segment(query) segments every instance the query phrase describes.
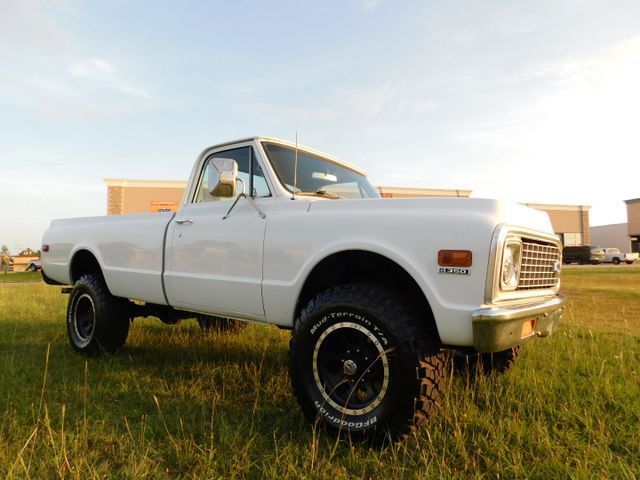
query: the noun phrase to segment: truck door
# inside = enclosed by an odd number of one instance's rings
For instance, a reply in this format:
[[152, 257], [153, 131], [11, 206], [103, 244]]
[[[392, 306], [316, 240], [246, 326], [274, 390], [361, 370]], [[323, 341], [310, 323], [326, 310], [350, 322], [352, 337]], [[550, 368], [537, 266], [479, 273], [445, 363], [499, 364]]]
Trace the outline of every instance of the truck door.
[[[238, 177], [242, 179], [248, 194], [250, 187], [256, 203], [267, 215], [274, 201], [264, 177], [260, 164], [251, 145], [216, 152], [208, 157], [194, 175], [199, 175], [190, 197], [177, 214], [167, 233], [166, 261], [164, 279], [169, 303], [175, 307], [221, 315], [236, 316], [259, 320], [264, 318], [261, 288], [263, 255], [263, 244], [267, 220], [262, 218], [247, 200], [241, 198], [227, 219], [222, 220], [235, 198], [212, 197], [208, 183], [210, 162], [214, 157], [230, 158], [238, 162]], [[239, 184], [238, 191], [243, 191]]]

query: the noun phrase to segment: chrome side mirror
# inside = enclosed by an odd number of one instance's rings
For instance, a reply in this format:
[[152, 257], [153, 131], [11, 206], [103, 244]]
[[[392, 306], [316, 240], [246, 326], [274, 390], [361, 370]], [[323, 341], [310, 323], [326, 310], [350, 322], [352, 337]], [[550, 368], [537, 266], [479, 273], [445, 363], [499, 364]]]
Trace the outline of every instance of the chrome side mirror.
[[227, 158], [214, 158], [209, 162], [208, 177], [208, 185], [210, 195], [216, 197], [235, 197], [238, 174], [238, 166], [235, 160]]

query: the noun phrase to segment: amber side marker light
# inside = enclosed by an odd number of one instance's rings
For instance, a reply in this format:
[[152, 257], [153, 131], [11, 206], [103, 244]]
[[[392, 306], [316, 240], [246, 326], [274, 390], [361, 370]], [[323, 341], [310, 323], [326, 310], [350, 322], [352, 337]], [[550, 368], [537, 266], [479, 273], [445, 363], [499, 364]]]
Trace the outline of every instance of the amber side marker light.
[[440, 250], [438, 253], [438, 265], [446, 267], [470, 267], [472, 264], [472, 252], [467, 250]]
[[529, 336], [535, 333], [536, 323], [537, 325], [537, 320], [538, 319], [535, 318], [527, 320], [523, 323], [521, 334], [521, 338], [524, 338]]

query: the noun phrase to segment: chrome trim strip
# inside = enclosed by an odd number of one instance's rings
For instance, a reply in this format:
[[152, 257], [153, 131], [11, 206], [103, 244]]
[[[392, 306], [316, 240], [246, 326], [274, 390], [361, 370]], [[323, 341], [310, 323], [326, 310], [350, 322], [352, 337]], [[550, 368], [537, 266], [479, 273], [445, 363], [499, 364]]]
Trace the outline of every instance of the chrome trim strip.
[[527, 305], [503, 308], [497, 307], [492, 307], [475, 310], [472, 314], [472, 318], [474, 322], [491, 321], [507, 321], [527, 317], [531, 317], [557, 310], [565, 305], [567, 300], [565, 296], [558, 295], [553, 298], [542, 303], [538, 303]]

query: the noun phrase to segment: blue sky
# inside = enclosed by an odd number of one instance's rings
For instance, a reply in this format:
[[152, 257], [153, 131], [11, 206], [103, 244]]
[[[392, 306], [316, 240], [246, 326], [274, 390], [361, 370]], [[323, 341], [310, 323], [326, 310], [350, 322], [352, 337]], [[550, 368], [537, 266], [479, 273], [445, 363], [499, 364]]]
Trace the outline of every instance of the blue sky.
[[0, 241], [14, 249], [37, 246], [51, 218], [104, 214], [107, 205], [103, 177], [185, 179], [197, 154], [207, 145], [259, 133], [293, 140], [297, 126], [301, 143], [341, 157], [366, 169], [373, 184], [442, 188], [471, 188], [475, 196], [504, 198], [519, 201], [592, 205], [592, 225], [627, 221], [623, 199], [640, 197], [637, 163], [640, 157], [640, 2], [604, 0], [502, 1], [410, 1], [398, 0], [179, 2], [48, 0], [0, 0]]

